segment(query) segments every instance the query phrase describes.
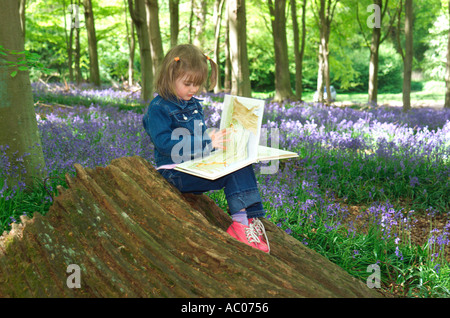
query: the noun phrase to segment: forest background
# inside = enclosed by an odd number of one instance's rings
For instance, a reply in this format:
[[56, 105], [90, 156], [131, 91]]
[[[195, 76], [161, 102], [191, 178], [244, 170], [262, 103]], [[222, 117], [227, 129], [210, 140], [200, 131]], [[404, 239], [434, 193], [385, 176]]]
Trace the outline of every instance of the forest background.
[[[194, 43], [203, 49], [205, 53], [219, 62], [221, 73], [220, 86], [215, 91], [233, 89], [231, 71], [235, 62], [230, 59], [230, 40], [243, 37], [247, 52], [239, 53], [238, 69], [246, 71], [252, 87], [234, 93], [259, 97], [274, 97], [279, 100], [296, 98], [311, 101], [313, 92], [327, 85], [333, 85], [341, 97], [363, 102], [377, 102], [377, 92], [395, 94], [405, 92], [404, 79], [405, 64], [410, 57], [410, 83], [406, 83], [412, 92], [426, 92], [424, 99], [444, 101], [449, 25], [449, 3], [440, 0], [422, 1], [362, 1], [348, 0], [272, 1], [252, 0], [242, 1], [200, 0], [140, 1], [146, 5], [139, 7], [139, 1], [113, 0], [109, 1], [51, 0], [28, 0], [24, 12], [26, 50], [37, 56], [46, 69], [45, 75], [40, 68], [32, 68], [30, 75], [32, 81], [43, 80], [47, 82], [92, 82], [99, 85], [143, 84], [144, 73], [139, 51], [140, 31], [130, 13], [148, 12], [147, 28], [153, 73], [163, 55], [176, 43]], [[378, 31], [379, 51], [377, 78], [371, 80], [376, 86], [375, 96], [370, 90], [372, 59], [376, 31]], [[409, 13], [412, 19], [412, 50], [408, 50], [406, 27]], [[86, 23], [86, 5], [92, 5], [92, 24]], [[329, 60], [324, 65], [323, 56]], [[408, 2], [412, 7], [408, 13]], [[237, 29], [228, 27], [235, 24]]]

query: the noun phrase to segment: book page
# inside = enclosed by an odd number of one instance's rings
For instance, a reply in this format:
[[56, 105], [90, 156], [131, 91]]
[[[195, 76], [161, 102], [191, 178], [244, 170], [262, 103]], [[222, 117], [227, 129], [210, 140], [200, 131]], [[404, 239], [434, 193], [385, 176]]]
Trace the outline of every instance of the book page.
[[268, 147], [260, 145], [258, 147], [258, 161], [280, 160], [281, 159], [295, 158], [298, 157], [297, 153], [275, 148]]
[[264, 101], [262, 100], [226, 95], [224, 101], [220, 129], [227, 129], [227, 139], [231, 140], [225, 144], [225, 150], [218, 150], [213, 152], [207, 157], [185, 162], [177, 166], [177, 170], [209, 178], [215, 178], [218, 176], [225, 175], [256, 161], [258, 156], [258, 147], [260, 134], [260, 130], [264, 108]]

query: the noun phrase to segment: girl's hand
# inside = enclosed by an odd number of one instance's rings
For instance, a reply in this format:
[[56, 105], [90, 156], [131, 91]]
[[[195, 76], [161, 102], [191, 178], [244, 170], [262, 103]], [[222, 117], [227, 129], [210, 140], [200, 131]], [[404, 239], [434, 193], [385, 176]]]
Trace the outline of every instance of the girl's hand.
[[212, 145], [214, 148], [223, 149], [225, 150], [226, 148], [223, 144], [231, 140], [229, 139], [224, 139], [228, 134], [229, 132], [225, 129], [221, 129], [223, 130], [215, 130], [209, 133], [209, 136], [212, 141]]

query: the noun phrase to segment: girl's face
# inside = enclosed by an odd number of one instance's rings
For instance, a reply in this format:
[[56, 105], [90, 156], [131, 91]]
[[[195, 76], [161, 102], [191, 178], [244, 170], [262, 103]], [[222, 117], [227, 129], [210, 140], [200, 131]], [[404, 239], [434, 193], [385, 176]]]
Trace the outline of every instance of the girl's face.
[[186, 76], [178, 78], [175, 82], [175, 91], [178, 97], [179, 98], [185, 101], [189, 101], [198, 91], [200, 87], [198, 85], [194, 85], [192, 81], [190, 80], [188, 75], [186, 75]]

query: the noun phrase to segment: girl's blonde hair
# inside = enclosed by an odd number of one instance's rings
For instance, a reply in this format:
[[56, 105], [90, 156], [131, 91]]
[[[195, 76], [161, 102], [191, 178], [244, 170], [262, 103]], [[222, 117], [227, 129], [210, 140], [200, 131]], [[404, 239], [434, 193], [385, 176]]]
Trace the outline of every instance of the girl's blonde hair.
[[208, 90], [210, 90], [216, 85], [217, 77], [217, 66], [215, 62], [203, 53], [200, 49], [193, 45], [189, 44], [182, 44], [173, 48], [167, 53], [162, 62], [155, 80], [155, 90], [159, 95], [165, 99], [170, 99], [174, 97], [178, 98], [175, 92], [175, 81], [180, 78], [187, 76], [187, 80], [202, 89], [208, 80], [208, 60], [211, 67], [210, 85]]

